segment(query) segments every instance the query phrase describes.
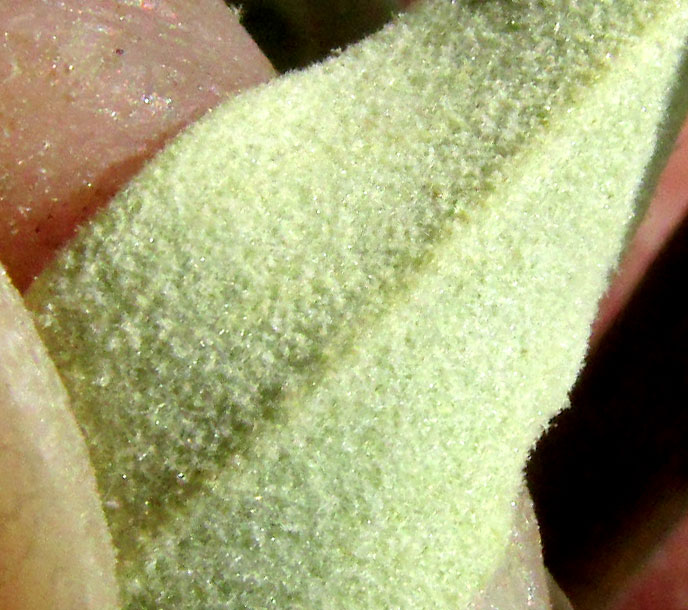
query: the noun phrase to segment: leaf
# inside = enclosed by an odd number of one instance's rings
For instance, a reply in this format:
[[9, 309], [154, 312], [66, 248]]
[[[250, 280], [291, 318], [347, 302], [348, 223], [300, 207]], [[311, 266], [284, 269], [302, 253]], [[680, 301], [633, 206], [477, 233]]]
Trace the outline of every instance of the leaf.
[[211, 113], [165, 150], [76, 241], [28, 295], [46, 343], [63, 377], [86, 435], [120, 560], [119, 576], [129, 607], [462, 607], [490, 579], [507, 544], [511, 512], [527, 451], [564, 401], [583, 358], [590, 323], [638, 204], [644, 169], [667, 136], [657, 126], [673, 124], [686, 107], [669, 104], [688, 28], [688, 10], [684, 2], [583, 2], [564, 7], [557, 2], [448, 2], [435, 0], [331, 61], [245, 94]]

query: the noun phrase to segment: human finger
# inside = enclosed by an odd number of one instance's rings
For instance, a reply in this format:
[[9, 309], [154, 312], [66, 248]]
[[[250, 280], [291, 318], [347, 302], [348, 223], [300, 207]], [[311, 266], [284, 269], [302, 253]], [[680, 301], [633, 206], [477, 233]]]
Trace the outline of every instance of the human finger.
[[0, 258], [18, 288], [23, 291], [59, 248], [74, 234], [75, 228], [109, 200], [166, 141], [228, 95], [265, 81], [274, 75], [274, 69], [222, 0], [201, 0], [193, 4], [180, 0], [149, 0], [134, 3], [111, 0], [86, 4], [73, 0], [46, 5], [42, 0], [27, 0], [21, 3], [2, 3], [0, 10], [4, 33], [0, 40], [0, 114], [3, 118], [0, 141]]

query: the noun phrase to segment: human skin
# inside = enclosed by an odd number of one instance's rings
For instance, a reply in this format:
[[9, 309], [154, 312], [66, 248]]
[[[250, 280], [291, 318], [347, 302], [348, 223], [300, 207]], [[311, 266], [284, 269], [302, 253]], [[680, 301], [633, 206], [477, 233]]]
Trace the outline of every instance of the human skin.
[[76, 227], [104, 205], [172, 136], [230, 95], [274, 77], [272, 66], [221, 0], [203, 0], [191, 3], [182, 0], [102, 1], [87, 4], [74, 0], [59, 3], [42, 0], [28, 0], [20, 3], [0, 2], [0, 19], [5, 33], [0, 40], [0, 211], [0, 258], [18, 289], [23, 290], [74, 233]]
[[[210, 0], [195, 3], [173, 0], [134, 2], [103, 1], [86, 10], [76, 1], [51, 5], [50, 12], [41, 0], [28, 0], [16, 6], [0, 4], [0, 21], [7, 31], [0, 43], [0, 114], [3, 126], [0, 138], [0, 258], [18, 288], [23, 291], [81, 223], [108, 201], [169, 138], [229, 95], [272, 78], [276, 73], [223, 2]], [[592, 338], [594, 344], [621, 309], [654, 256], [686, 212], [688, 138], [684, 130], [645, 221], [641, 225], [619, 273], [601, 307]]]
[[660, 608], [664, 610], [681, 610], [688, 606], [688, 576], [687, 572], [688, 560], [688, 516], [681, 523], [660, 546], [647, 563], [642, 571], [633, 578], [611, 606], [610, 610], [654, 610]]

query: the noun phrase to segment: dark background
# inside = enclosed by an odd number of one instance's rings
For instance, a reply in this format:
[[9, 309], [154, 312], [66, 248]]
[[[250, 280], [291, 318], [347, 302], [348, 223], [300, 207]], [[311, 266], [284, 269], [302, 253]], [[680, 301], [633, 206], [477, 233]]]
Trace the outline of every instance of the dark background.
[[570, 395], [572, 407], [558, 415], [548, 433], [541, 439], [526, 470], [541, 529], [546, 564], [579, 609], [598, 607], [599, 600], [606, 601], [628, 574], [638, 569], [649, 553], [688, 510], [688, 315], [684, 291], [688, 256], [688, 222], [683, 222], [637, 289], [629, 305], [589, 357]]
[[274, 66], [280, 72], [304, 67], [325, 57], [335, 49], [342, 48], [381, 28], [398, 10], [400, 3], [393, 0], [226, 0], [227, 4], [240, 6], [242, 24]]

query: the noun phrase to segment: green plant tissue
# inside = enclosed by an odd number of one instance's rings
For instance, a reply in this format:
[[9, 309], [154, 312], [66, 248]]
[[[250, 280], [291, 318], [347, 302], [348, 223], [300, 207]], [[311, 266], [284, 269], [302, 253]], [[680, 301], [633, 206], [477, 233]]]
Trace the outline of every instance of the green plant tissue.
[[430, 0], [336, 58], [239, 96], [207, 115], [172, 143], [85, 229], [27, 294], [42, 336], [63, 378], [89, 446], [119, 560], [121, 589], [128, 608], [463, 608], [489, 580], [507, 544], [512, 509], [528, 450], [564, 401], [583, 359], [591, 321], [636, 209], [645, 168], [667, 134], [658, 128], [686, 108], [670, 104], [688, 30], [688, 1]]

